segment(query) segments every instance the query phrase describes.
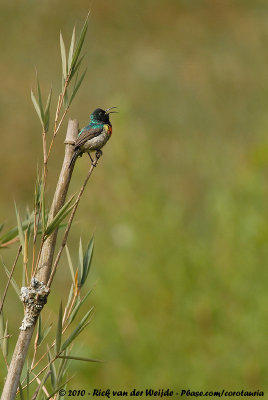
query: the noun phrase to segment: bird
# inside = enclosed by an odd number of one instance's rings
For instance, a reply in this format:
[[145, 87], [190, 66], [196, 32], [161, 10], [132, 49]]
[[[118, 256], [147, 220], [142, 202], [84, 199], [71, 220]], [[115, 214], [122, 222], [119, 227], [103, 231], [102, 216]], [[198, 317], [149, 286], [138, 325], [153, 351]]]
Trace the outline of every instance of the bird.
[[[69, 165], [69, 168], [73, 166], [78, 156], [82, 156], [83, 153], [87, 152], [91, 160], [92, 165], [96, 167], [96, 162], [102, 154], [101, 148], [105, 145], [110, 138], [112, 134], [112, 125], [110, 121], [109, 115], [112, 113], [116, 113], [118, 111], [109, 111], [118, 107], [111, 107], [105, 110], [100, 108], [95, 109], [90, 116], [90, 120], [88, 125], [83, 128], [79, 133], [74, 146], [74, 152]], [[94, 161], [90, 153], [96, 151], [96, 160]]]

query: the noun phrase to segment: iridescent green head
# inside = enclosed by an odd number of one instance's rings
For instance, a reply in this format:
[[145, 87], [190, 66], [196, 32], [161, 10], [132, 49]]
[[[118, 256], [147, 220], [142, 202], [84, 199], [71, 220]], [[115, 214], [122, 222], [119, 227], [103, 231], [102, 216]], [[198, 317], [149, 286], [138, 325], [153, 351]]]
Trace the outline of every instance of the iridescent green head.
[[117, 107], [112, 107], [105, 110], [98, 108], [90, 115], [90, 123], [98, 124], [102, 123], [106, 124], [110, 124], [109, 115], [109, 114], [117, 112], [115, 111], [109, 111], [112, 109]]

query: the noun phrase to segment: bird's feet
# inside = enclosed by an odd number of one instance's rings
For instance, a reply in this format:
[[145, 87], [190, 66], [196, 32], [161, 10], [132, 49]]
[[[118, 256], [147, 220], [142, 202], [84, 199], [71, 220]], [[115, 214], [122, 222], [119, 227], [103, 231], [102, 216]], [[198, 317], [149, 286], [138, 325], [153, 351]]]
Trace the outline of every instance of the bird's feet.
[[101, 150], [97, 150], [95, 154], [96, 158], [96, 160], [100, 160], [99, 159], [102, 155], [103, 154]]

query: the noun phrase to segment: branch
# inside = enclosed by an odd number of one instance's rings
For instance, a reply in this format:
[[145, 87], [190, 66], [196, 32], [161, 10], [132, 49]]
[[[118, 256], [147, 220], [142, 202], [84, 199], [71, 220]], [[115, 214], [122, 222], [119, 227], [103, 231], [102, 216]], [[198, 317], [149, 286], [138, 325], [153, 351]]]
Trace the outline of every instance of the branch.
[[[73, 145], [76, 139], [78, 132], [78, 122], [75, 120], [69, 120], [65, 143], [65, 154], [61, 171], [47, 222], [51, 221], [64, 204], [69, 186], [73, 168], [68, 168], [74, 151]], [[33, 325], [25, 330], [20, 332], [13, 355], [2, 394], [1, 400], [14, 400], [20, 377], [29, 346], [34, 331], [36, 320]], [[37, 275], [37, 279], [46, 283], [50, 276], [58, 230], [57, 228], [44, 243], [38, 265]]]

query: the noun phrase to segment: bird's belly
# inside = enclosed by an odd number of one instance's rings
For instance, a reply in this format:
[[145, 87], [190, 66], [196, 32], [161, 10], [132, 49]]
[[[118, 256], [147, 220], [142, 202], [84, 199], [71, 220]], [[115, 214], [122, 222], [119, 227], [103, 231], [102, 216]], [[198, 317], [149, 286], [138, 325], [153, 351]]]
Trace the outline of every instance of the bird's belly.
[[94, 151], [101, 149], [106, 143], [108, 141], [109, 137], [110, 136], [105, 133], [102, 133], [102, 134], [85, 142], [83, 146], [83, 150], [87, 152]]

